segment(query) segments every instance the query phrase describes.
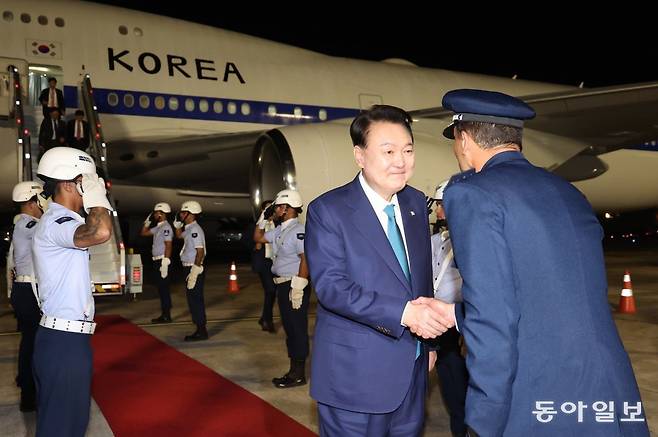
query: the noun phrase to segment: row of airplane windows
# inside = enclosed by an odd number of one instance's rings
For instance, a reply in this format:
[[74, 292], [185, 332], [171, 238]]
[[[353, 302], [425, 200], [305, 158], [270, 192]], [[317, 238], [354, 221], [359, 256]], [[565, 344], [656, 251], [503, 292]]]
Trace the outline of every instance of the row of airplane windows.
[[[170, 111], [178, 111], [180, 103], [178, 98], [174, 96], [167, 97], [161, 96], [155, 97], [152, 103], [150, 97], [146, 95], [140, 95], [138, 99], [139, 106], [143, 109], [148, 109], [153, 105], [158, 110], [164, 110], [166, 106]], [[185, 111], [192, 112], [196, 110], [197, 106], [199, 111], [206, 114], [211, 108], [210, 102], [206, 99], [199, 99], [198, 102], [192, 98], [186, 98], [183, 103]], [[225, 111], [232, 115], [238, 113], [238, 103], [232, 101], [227, 103], [225, 109], [223, 101], [215, 100], [212, 104], [212, 112], [219, 114]], [[310, 114], [304, 114], [302, 108], [295, 107], [292, 114], [280, 114], [275, 104], [268, 105], [267, 114], [271, 116], [291, 116], [297, 118], [311, 118]], [[114, 92], [110, 92], [107, 96], [107, 104], [112, 107], [117, 107], [120, 103], [120, 99], [118, 94]], [[123, 106], [127, 108], [132, 108], [135, 104], [135, 95], [126, 92], [123, 96]], [[251, 113], [251, 107], [249, 103], [244, 102], [239, 105], [240, 114], [247, 116]], [[317, 118], [323, 121], [327, 120], [327, 113], [326, 109], [318, 109]]]
[[[2, 15], [5, 22], [12, 22], [14, 19], [14, 15], [12, 11], [5, 10]], [[27, 24], [31, 22], [33, 17], [28, 13], [21, 13], [20, 18], [21, 22]], [[45, 26], [48, 25], [49, 21], [48, 17], [44, 15], [39, 15], [37, 18], [37, 22], [41, 25]], [[65, 27], [65, 20], [60, 17], [56, 17], [54, 20], [55, 25], [58, 27]]]

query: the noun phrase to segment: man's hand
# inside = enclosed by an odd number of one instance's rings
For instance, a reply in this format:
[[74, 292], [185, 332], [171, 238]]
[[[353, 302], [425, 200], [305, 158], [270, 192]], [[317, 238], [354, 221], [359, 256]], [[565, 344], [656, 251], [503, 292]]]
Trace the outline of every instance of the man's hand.
[[199, 266], [195, 264], [193, 264], [190, 271], [186, 279], [187, 290], [191, 290], [195, 287], [197, 279], [198, 276], [202, 273], [204, 269], [203, 266]]
[[437, 351], [430, 351], [429, 353], [429, 357], [428, 372], [431, 372], [433, 369], [436, 363], [438, 356]]
[[442, 318], [428, 305], [417, 300], [410, 301], [405, 310], [402, 324], [409, 328], [415, 334], [426, 339], [434, 338], [440, 335], [449, 328], [441, 323]]
[[292, 304], [292, 308], [296, 310], [300, 308], [302, 304], [304, 292], [304, 288], [308, 285], [308, 279], [301, 277], [297, 276], [293, 276], [291, 283], [291, 288], [289, 294], [289, 298]]
[[[426, 297], [420, 297], [413, 301], [412, 304], [417, 305], [427, 305], [433, 312], [437, 321], [447, 329], [456, 326], [455, 308], [455, 304], [449, 304], [438, 299]], [[418, 335], [423, 336], [422, 334], [416, 333]]]
[[168, 275], [168, 268], [171, 262], [170, 258], [164, 257], [161, 261], [161, 265], [159, 271], [160, 269], [161, 278], [165, 279]]
[[96, 207], [101, 207], [111, 211], [113, 210], [106, 196], [105, 181], [96, 174], [83, 174], [80, 184], [80, 189], [83, 200], [83, 205], [86, 213], [89, 214], [90, 209]]

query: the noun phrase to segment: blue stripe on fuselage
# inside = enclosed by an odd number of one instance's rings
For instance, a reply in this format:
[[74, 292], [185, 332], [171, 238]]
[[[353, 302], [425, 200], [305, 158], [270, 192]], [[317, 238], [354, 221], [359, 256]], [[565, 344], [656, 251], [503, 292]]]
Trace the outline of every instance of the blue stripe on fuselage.
[[[98, 88], [93, 88], [94, 99], [100, 113], [123, 115], [176, 118], [188, 119], [284, 125], [320, 122], [344, 118], [353, 118], [359, 113], [359, 109], [271, 102], [206, 97]], [[65, 103], [67, 107], [79, 107], [78, 100], [78, 88], [73, 86], [64, 86]], [[162, 98], [164, 103], [162, 109], [155, 108], [156, 98]], [[201, 111], [200, 106], [201, 101], [207, 102], [207, 111]], [[170, 103], [175, 98], [178, 105], [176, 109], [171, 108]], [[215, 105], [221, 105], [221, 111], [215, 111]], [[232, 114], [229, 109], [233, 104], [235, 109]], [[186, 104], [190, 106], [191, 110], [186, 110]], [[321, 118], [322, 110], [326, 116]], [[132, 105], [125, 105], [132, 100]], [[111, 100], [117, 104], [110, 105]]]

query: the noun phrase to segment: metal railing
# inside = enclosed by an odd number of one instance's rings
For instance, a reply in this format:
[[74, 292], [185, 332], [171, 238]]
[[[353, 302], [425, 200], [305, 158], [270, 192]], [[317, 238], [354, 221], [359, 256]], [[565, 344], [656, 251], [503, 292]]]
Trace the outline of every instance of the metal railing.
[[17, 134], [17, 144], [19, 160], [19, 181], [29, 181], [33, 179], [32, 168], [31, 139], [29, 129], [26, 127], [24, 109], [24, 102], [21, 82], [20, 73], [17, 67], [10, 65], [8, 69], [10, 77], [10, 86], [13, 92], [11, 107], [9, 118], [14, 118], [16, 124]]

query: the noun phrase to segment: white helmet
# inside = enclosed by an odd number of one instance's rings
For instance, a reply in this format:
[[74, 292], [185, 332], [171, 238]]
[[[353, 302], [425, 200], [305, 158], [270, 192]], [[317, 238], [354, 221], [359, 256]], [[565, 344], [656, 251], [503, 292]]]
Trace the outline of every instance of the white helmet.
[[158, 203], [154, 206], [153, 211], [160, 211], [164, 213], [171, 213], [171, 208], [169, 204], [165, 202], [162, 202]]
[[298, 191], [286, 189], [279, 192], [276, 197], [273, 204], [278, 205], [286, 204], [294, 208], [299, 208], [303, 206], [302, 198]]
[[46, 151], [41, 158], [38, 166], [37, 175], [41, 178], [52, 179], [62, 181], [70, 181], [82, 174], [96, 174], [96, 167], [94, 162], [90, 155], [84, 152], [74, 148], [64, 147], [56, 147]]
[[437, 186], [434, 198], [436, 200], [443, 200], [443, 193], [445, 189], [448, 184], [449, 180], [446, 180], [442, 182]]
[[43, 192], [43, 186], [41, 182], [35, 181], [26, 181], [18, 183], [14, 187], [12, 193], [12, 200], [15, 202], [24, 202], [28, 201], [37, 195]]
[[189, 212], [193, 214], [200, 214], [202, 211], [201, 205], [196, 201], [187, 201], [182, 204], [181, 208], [181, 212], [185, 211]]

